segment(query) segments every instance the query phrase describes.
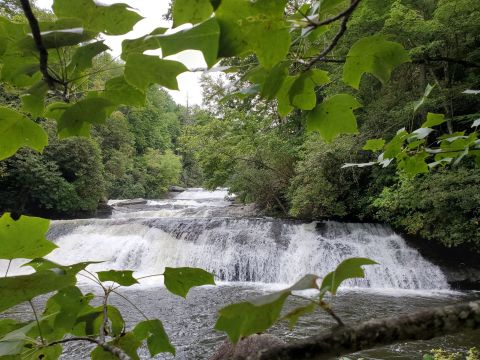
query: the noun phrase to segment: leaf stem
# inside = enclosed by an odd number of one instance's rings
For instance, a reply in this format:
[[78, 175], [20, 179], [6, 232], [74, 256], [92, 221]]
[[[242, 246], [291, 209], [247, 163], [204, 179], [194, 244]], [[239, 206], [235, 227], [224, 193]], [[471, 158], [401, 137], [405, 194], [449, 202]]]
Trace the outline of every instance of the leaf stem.
[[117, 295], [126, 301], [136, 309], [148, 322], [149, 319], [142, 310], [133, 303], [133, 302], [123, 295], [119, 293], [114, 290], [112, 290], [112, 294], [113, 293]]
[[31, 300], [28, 301], [31, 307], [36, 321], [39, 334], [39, 335], [41, 339], [42, 344], [46, 344], [45, 343], [44, 337], [43, 337], [41, 328], [40, 323], [38, 319], [37, 313], [35, 308]]
[[12, 262], [11, 258], [8, 262], [7, 269], [6, 268], [5, 279], [7, 276]]

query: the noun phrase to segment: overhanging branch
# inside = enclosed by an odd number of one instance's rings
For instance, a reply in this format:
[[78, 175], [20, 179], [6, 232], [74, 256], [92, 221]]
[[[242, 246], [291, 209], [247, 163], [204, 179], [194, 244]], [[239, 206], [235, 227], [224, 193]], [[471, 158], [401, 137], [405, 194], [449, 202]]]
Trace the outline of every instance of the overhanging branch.
[[341, 18], [343, 18], [341, 25], [339, 30], [334, 37], [328, 47], [323, 50], [319, 55], [315, 57], [308, 63], [307, 68], [308, 69], [312, 68], [316, 63], [323, 60], [337, 45], [339, 41], [345, 33], [347, 29], [347, 25], [353, 13], [358, 6], [361, 0], [352, 0], [350, 7], [335, 17], [324, 21], [330, 21], [326, 24], [328, 24]]
[[38, 21], [33, 13], [29, 0], [20, 0], [22, 7], [24, 13], [28, 21], [36, 47], [39, 53], [40, 63], [40, 70], [46, 83], [47, 83], [50, 89], [55, 90], [55, 83], [63, 83], [55, 78], [51, 76], [48, 70], [48, 52], [43, 43], [40, 29]]
[[426, 340], [436, 337], [480, 328], [480, 301], [436, 308], [401, 316], [384, 319], [367, 321], [356, 326], [339, 328], [319, 335], [300, 342], [273, 348], [262, 352], [256, 357], [248, 360], [278, 360], [309, 359], [324, 360], [358, 351], [391, 344], [403, 341]]

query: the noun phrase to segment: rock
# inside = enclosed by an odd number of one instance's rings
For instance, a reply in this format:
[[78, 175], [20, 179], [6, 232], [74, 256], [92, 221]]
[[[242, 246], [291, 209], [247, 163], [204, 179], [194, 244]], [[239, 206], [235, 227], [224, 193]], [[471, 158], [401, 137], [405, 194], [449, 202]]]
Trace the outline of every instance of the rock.
[[170, 186], [169, 189], [170, 192], [182, 192], [186, 191], [186, 189], [182, 187], [178, 186]]
[[237, 197], [235, 194], [229, 194], [225, 196], [225, 199], [226, 201], [235, 202]]
[[269, 349], [277, 346], [281, 346], [285, 344], [282, 340], [272, 335], [264, 334], [253, 335], [241, 340], [234, 346], [228, 339], [220, 345], [216, 351], [210, 358], [209, 360], [238, 360], [255, 359], [257, 354], [262, 350]]
[[106, 203], [107, 202], [103, 202], [98, 205], [96, 213], [96, 217], [102, 218], [106, 218], [112, 215], [113, 211], [114, 208]]
[[142, 198], [138, 198], [136, 199], [131, 199], [119, 201], [114, 204], [114, 206], [119, 207], [126, 206], [139, 205], [143, 205], [147, 204], [147, 200], [146, 200]]

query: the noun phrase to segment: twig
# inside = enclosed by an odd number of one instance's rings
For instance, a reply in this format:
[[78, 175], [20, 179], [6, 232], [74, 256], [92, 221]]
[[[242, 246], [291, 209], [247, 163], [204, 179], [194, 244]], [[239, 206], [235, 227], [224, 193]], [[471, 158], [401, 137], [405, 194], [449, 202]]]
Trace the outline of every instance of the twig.
[[68, 338], [53, 342], [48, 344], [47, 346], [52, 346], [65, 343], [83, 341], [97, 344], [107, 351], [116, 356], [121, 360], [131, 360], [131, 358], [121, 349], [99, 340], [94, 338], [86, 337], [74, 337], [72, 338]]
[[299, 295], [293, 294], [291, 294], [291, 296], [308, 301], [311, 303], [316, 305], [326, 312], [336, 321], [338, 325], [343, 327], [345, 325], [341, 319], [335, 313], [329, 306], [328, 304], [323, 301], [318, 302], [308, 298]]
[[126, 301], [136, 309], [148, 322], [149, 319], [141, 309], [139, 308], [131, 301], [126, 297], [123, 295], [119, 293], [114, 290], [112, 290], [112, 292], [120, 297]]
[[315, 25], [316, 27], [327, 25], [336, 21], [344, 17], [350, 16], [356, 8], [360, 2], [362, 0], [354, 0], [356, 1], [352, 1], [351, 5], [346, 9], [340, 13], [335, 16], [332, 17], [319, 22], [316, 22]]
[[350, 20], [351, 16], [359, 4], [361, 0], [353, 0], [350, 7], [339, 15], [338, 19], [344, 17], [339, 30], [335, 36], [332, 40], [329, 46], [325, 49], [317, 56], [310, 61], [307, 66], [307, 70], [311, 69], [315, 64], [316, 62], [321, 61], [336, 47], [340, 39], [342, 38], [346, 31], [348, 22]]
[[339, 316], [331, 309], [330, 305], [323, 301], [320, 302], [320, 307], [332, 317], [337, 323], [340, 327], [344, 327], [345, 325]]
[[7, 276], [12, 262], [11, 258], [8, 262], [7, 269], [6, 268], [5, 279]]
[[50, 89], [55, 90], [55, 83], [63, 84], [61, 81], [51, 76], [48, 70], [48, 52], [44, 45], [42, 40], [41, 33], [38, 21], [33, 13], [29, 0], [20, 0], [22, 7], [24, 13], [28, 21], [30, 27], [35, 44], [40, 56], [40, 71], [42, 72], [44, 80], [48, 85]]
[[36, 321], [39, 334], [42, 344], [45, 344], [45, 341], [42, 334], [40, 323], [38, 319], [38, 317], [34, 306], [31, 300], [28, 301], [31, 307]]
[[104, 297], [102, 306], [103, 308], [103, 319], [100, 328], [100, 332], [99, 337], [100, 335], [100, 341], [104, 343], [105, 341], [106, 334], [108, 323], [108, 300], [109, 292], [108, 290], [104, 288]]

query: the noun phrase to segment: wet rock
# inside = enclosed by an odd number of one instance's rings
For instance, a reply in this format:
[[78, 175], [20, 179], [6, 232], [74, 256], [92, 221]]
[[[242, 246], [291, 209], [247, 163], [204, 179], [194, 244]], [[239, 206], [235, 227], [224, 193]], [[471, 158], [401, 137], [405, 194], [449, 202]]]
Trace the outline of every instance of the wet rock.
[[123, 200], [115, 203], [116, 208], [117, 207], [128, 206], [139, 205], [143, 205], [147, 204], [147, 200], [146, 200], [142, 198], [136, 198], [138, 199], [133, 199]]
[[234, 346], [228, 339], [220, 345], [214, 354], [209, 360], [245, 360], [249, 358], [254, 359], [259, 352], [263, 350], [270, 349], [277, 346], [281, 346], [285, 344], [282, 340], [272, 335], [264, 334], [259, 335], [253, 335], [241, 340]]
[[186, 189], [182, 187], [178, 186], [170, 186], [169, 189], [170, 192], [182, 192], [186, 191]]
[[98, 206], [96, 213], [96, 217], [103, 218], [107, 218], [111, 216], [113, 212], [113, 207], [109, 205], [105, 202], [106, 203], [100, 203]]
[[236, 201], [237, 196], [233, 194], [229, 194], [225, 196], [225, 200], [227, 201], [234, 202]]

